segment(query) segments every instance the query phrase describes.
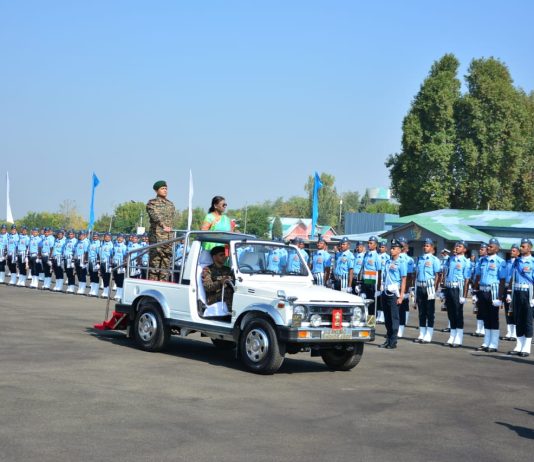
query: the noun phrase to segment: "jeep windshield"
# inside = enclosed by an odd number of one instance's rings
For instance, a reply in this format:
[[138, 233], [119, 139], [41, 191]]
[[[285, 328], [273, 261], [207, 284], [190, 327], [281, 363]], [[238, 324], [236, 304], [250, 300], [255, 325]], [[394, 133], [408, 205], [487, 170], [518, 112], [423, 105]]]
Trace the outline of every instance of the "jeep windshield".
[[237, 263], [239, 272], [245, 274], [267, 274], [285, 276], [285, 275], [300, 276], [308, 276], [308, 270], [305, 261], [297, 248], [291, 246], [276, 244], [254, 243], [248, 242], [246, 243], [239, 243], [235, 245]]

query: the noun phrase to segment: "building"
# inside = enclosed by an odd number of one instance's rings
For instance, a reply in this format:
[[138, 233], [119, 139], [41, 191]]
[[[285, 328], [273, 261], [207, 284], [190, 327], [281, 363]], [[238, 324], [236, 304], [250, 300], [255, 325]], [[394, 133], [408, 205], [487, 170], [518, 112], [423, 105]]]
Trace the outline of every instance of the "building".
[[[281, 217], [283, 240], [286, 241], [299, 237], [305, 240], [310, 240], [312, 236], [311, 230], [312, 224], [312, 219]], [[332, 227], [316, 225], [315, 240], [318, 234], [326, 240], [329, 241], [336, 233]], [[273, 223], [276, 217], [270, 217], [270, 230], [272, 234]]]

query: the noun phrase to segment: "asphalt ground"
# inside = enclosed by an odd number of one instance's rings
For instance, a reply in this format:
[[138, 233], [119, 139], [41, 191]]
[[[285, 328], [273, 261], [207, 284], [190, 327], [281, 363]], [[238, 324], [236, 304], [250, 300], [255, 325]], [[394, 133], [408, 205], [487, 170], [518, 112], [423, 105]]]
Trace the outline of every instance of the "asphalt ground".
[[[0, 337], [0, 461], [24, 461], [311, 461], [455, 461], [459, 460], [494, 461], [531, 460], [534, 449], [534, 355], [527, 358], [506, 357], [505, 352], [515, 344], [501, 341], [499, 354], [476, 353], [480, 339], [466, 335], [464, 348], [454, 350], [441, 346], [449, 335], [437, 332], [431, 345], [414, 344], [411, 340], [418, 335], [415, 327], [407, 328], [407, 339], [400, 340], [398, 350], [378, 349], [385, 328], [378, 326], [376, 343], [367, 345], [361, 363], [350, 372], [330, 372], [319, 359], [304, 353], [287, 357], [280, 371], [271, 377], [247, 373], [231, 352], [218, 351], [209, 341], [195, 334], [185, 339], [174, 339], [167, 353], [147, 353], [139, 350], [119, 332], [94, 332], [92, 325], [103, 320], [106, 305], [103, 300], [0, 285], [0, 309], [2, 333]], [[471, 332], [475, 322], [468, 305], [466, 332]], [[446, 316], [438, 311], [436, 328], [446, 327]], [[416, 325], [416, 312], [412, 311], [409, 326]]]

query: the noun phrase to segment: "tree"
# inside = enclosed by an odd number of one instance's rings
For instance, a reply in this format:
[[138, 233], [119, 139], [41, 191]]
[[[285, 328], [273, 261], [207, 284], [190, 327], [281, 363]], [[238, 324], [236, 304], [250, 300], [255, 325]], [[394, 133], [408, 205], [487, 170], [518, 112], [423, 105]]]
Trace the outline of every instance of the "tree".
[[453, 171], [453, 158], [456, 147], [456, 132], [455, 109], [460, 97], [460, 82], [457, 77], [459, 62], [453, 54], [446, 54], [433, 65], [414, 100], [408, 113], [403, 122], [402, 149], [400, 153], [390, 156], [385, 163], [390, 170], [391, 185], [394, 196], [400, 201], [400, 211], [402, 215], [417, 213], [449, 206], [453, 189], [452, 175]]
[[367, 190], [359, 203], [358, 212], [365, 212], [370, 205], [371, 205], [371, 200]]
[[273, 239], [276, 238], [282, 238], [283, 236], [283, 231], [282, 224], [281, 220], [279, 216], [276, 216], [273, 222], [271, 234]]
[[458, 146], [455, 167], [457, 173], [453, 206], [478, 209], [514, 209], [532, 206], [531, 199], [528, 206], [515, 196], [519, 190], [531, 196], [530, 192], [516, 183], [525, 181], [520, 174], [524, 166], [531, 172], [531, 159], [525, 158], [528, 147], [528, 140], [532, 141], [532, 129], [528, 135], [529, 116], [524, 94], [514, 87], [512, 78], [506, 65], [497, 59], [476, 59], [471, 62], [466, 79], [468, 86], [468, 92], [457, 105]]
[[79, 214], [77, 210], [76, 202], [70, 199], [66, 199], [59, 205], [59, 213], [62, 217], [62, 225], [64, 228], [73, 229], [77, 230], [86, 229], [88, 224]]
[[[203, 221], [206, 214], [205, 209], [198, 207], [193, 209], [191, 230], [200, 230]], [[175, 219], [175, 225], [176, 229], [187, 230], [188, 218], [189, 213], [187, 208], [181, 212], [177, 212], [177, 219]]]
[[53, 229], [57, 229], [62, 227], [65, 221], [64, 216], [58, 213], [40, 212], [28, 212], [24, 217], [17, 222], [21, 226], [26, 226], [30, 229], [35, 227], [39, 228], [43, 228], [48, 227]]
[[362, 211], [369, 213], [379, 213], [398, 214], [399, 210], [399, 204], [387, 201], [378, 201], [380, 202], [371, 203]]
[[269, 220], [270, 212], [268, 208], [258, 205], [253, 205], [248, 207], [247, 214], [246, 231], [244, 230], [247, 234], [253, 234], [260, 238], [269, 238], [270, 232], [270, 224]]
[[[335, 181], [335, 177], [327, 173], [321, 173], [320, 178], [323, 185], [318, 192], [318, 212], [319, 210], [318, 224], [324, 225], [335, 226], [339, 220], [338, 216], [339, 210], [339, 196], [334, 185]], [[308, 210], [307, 217], [311, 217], [311, 212], [314, 183], [314, 176], [309, 176], [304, 190], [308, 193]]]
[[149, 218], [146, 209], [146, 205], [142, 202], [129, 201], [118, 205], [115, 209], [112, 224], [112, 232], [119, 232], [132, 233], [137, 231], [137, 227], [142, 225], [143, 226], [148, 227], [149, 223]]

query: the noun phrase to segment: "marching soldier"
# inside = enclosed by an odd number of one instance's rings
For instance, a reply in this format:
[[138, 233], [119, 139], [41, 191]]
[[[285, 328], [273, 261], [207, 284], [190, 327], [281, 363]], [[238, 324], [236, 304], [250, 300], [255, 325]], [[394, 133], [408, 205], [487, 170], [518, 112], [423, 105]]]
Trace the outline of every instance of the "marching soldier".
[[506, 287], [506, 295], [503, 299], [507, 331], [505, 336], [500, 337], [500, 340], [516, 340], [516, 329], [513, 311], [511, 304], [512, 294], [512, 289], [511, 285], [513, 282], [512, 278], [513, 274], [513, 263], [520, 254], [520, 250], [518, 244], [513, 244], [511, 247], [511, 258], [506, 263], [507, 278]]
[[434, 250], [434, 242], [428, 238], [424, 240], [423, 249], [424, 254], [418, 258], [416, 276], [416, 303], [419, 310], [419, 337], [413, 341], [416, 343], [423, 343], [427, 344], [431, 342], [434, 328], [435, 312], [435, 297], [439, 282], [439, 276], [441, 269], [440, 260], [433, 254]]
[[115, 300], [120, 301], [123, 295], [123, 286], [126, 268], [126, 256], [128, 251], [127, 246], [124, 241], [124, 237], [121, 233], [117, 236], [117, 240], [113, 248], [112, 265], [113, 263], [114, 278], [117, 287], [115, 296]]
[[317, 243], [317, 251], [313, 254], [312, 261], [311, 269], [315, 284], [324, 287], [330, 276], [331, 262], [331, 257], [327, 249], [327, 245], [325, 240], [321, 238]]
[[0, 284], [3, 284], [5, 281], [5, 269], [6, 265], [7, 247], [8, 241], [7, 226], [3, 223], [0, 228]]
[[51, 275], [52, 261], [51, 256], [53, 247], [55, 243], [55, 239], [50, 228], [44, 228], [44, 238], [41, 243], [40, 252], [40, 257], [42, 264], [44, 275], [44, 280], [42, 288], [44, 290], [50, 290], [51, 282]]
[[74, 230], [68, 230], [68, 237], [65, 242], [63, 250], [63, 260], [68, 283], [66, 293], [74, 294], [75, 284], [75, 253], [77, 241]]
[[354, 256], [350, 249], [349, 239], [345, 237], [340, 240], [340, 251], [336, 257], [334, 272], [334, 289], [350, 293], [352, 293], [352, 282], [354, 271]]
[[506, 264], [504, 260], [497, 255], [500, 248], [500, 242], [495, 238], [491, 238], [487, 247], [487, 256], [481, 259], [477, 274], [477, 278], [479, 305], [479, 311], [482, 311], [484, 322], [485, 333], [484, 340], [481, 346], [476, 351], [495, 352], [498, 350], [499, 338], [499, 310], [502, 305], [502, 295], [504, 287], [504, 281], [506, 277]]
[[476, 264], [472, 273], [472, 280], [473, 294], [472, 301], [475, 313], [476, 313], [477, 325], [475, 332], [471, 335], [478, 337], [482, 337], [485, 336], [484, 319], [484, 315], [483, 310], [480, 309], [480, 303], [478, 297], [478, 292], [475, 288], [476, 278], [480, 271], [480, 265], [482, 261], [486, 258], [487, 254], [487, 243], [481, 243], [479, 250], [479, 258]]
[[397, 348], [397, 339], [399, 327], [399, 307], [403, 301], [406, 288], [406, 279], [407, 273], [406, 260], [400, 257], [401, 251], [401, 244], [397, 239], [392, 239], [390, 245], [391, 258], [386, 264], [381, 274], [382, 279], [381, 284], [382, 291], [381, 295], [385, 318], [386, 336], [386, 341], [379, 348], [393, 349]]
[[532, 242], [525, 238], [521, 240], [520, 251], [521, 255], [515, 259], [512, 269], [513, 273], [508, 276], [508, 283], [512, 282], [512, 293], [511, 297], [512, 309], [515, 321], [517, 336], [517, 341], [515, 349], [507, 353], [510, 355], [515, 355], [523, 357], [528, 357], [531, 352], [531, 347], [533, 335], [534, 277], [534, 259], [531, 254], [532, 248]]
[[444, 273], [446, 274], [444, 282], [445, 287], [444, 289], [447, 312], [450, 324], [450, 336], [448, 340], [444, 345], [454, 348], [460, 347], [463, 342], [464, 323], [463, 306], [468, 293], [470, 272], [470, 262], [465, 256], [467, 246], [465, 241], [458, 241], [455, 245], [454, 255], [450, 256], [445, 264]]
[[79, 231], [79, 238], [76, 244], [74, 258], [75, 256], [75, 263], [76, 275], [78, 279], [78, 288], [77, 295], [85, 295], [86, 284], [87, 276], [87, 264], [88, 260], [87, 256], [89, 245], [90, 244], [85, 231]]
[[[385, 269], [387, 264], [391, 258], [387, 251], [387, 241], [381, 240], [378, 247], [378, 259], [379, 257], [381, 272]], [[380, 296], [377, 300], [377, 322], [381, 323], [385, 322], [384, 316], [384, 312], [382, 309], [382, 297]]]
[[90, 290], [87, 296], [93, 297], [97, 297], [99, 290], [99, 253], [101, 242], [99, 238], [99, 234], [95, 232], [89, 245], [88, 250], [87, 258], [88, 264], [88, 270], [90, 281]]
[[53, 290], [60, 293], [63, 289], [64, 280], [63, 257], [63, 251], [66, 241], [63, 230], [58, 230], [56, 236], [55, 242], [52, 251], [52, 268], [54, 272], [55, 278], [55, 286]]
[[113, 253], [113, 243], [111, 240], [111, 235], [109, 232], [104, 234], [104, 240], [101, 245], [99, 251], [99, 259], [100, 273], [102, 278], [103, 284], [103, 291], [100, 298], [108, 298], [109, 294], [109, 287], [111, 276], [112, 267], [111, 262], [112, 257]]
[[[161, 180], [156, 182], [153, 186], [154, 191], [156, 191], [156, 197], [148, 201], [146, 209], [150, 219], [149, 238], [150, 245], [172, 239], [172, 227], [175, 211], [174, 203], [167, 199], [167, 183]], [[167, 245], [161, 245], [151, 249], [150, 256], [149, 280], [168, 280], [172, 256], [172, 244]]]
[[40, 253], [41, 242], [42, 240], [39, 234], [39, 228], [33, 228], [31, 234], [29, 245], [29, 257], [30, 261], [29, 265], [31, 269], [32, 276], [32, 280], [30, 288], [34, 289], [38, 289], [39, 285], [39, 280], [38, 276], [39, 272], [38, 265], [40, 265], [41, 261], [39, 253]]
[[365, 255], [365, 245], [363, 241], [357, 241], [354, 256], [355, 259], [354, 264], [354, 276], [352, 285], [353, 289], [356, 294], [360, 294], [362, 290], [363, 278], [363, 262]]
[[407, 274], [406, 279], [406, 288], [402, 302], [399, 308], [399, 328], [398, 337], [401, 338], [404, 336], [404, 330], [409, 318], [410, 295], [408, 292], [409, 288], [414, 287], [415, 283], [414, 279], [415, 267], [414, 259], [408, 254], [409, 249], [409, 245], [404, 237], [399, 237], [398, 240], [402, 246], [400, 257], [404, 259], [406, 263]]
[[19, 278], [17, 286], [21, 286], [25, 287], [29, 265], [28, 254], [30, 238], [28, 235], [28, 229], [25, 225], [21, 228], [21, 232], [17, 246], [17, 264], [19, 271]]
[[[139, 278], [141, 274], [139, 258], [139, 252], [135, 252], [131, 254], [130, 265], [130, 275], [128, 276], [135, 278]], [[129, 252], [133, 250], [140, 249], [142, 248], [141, 244], [138, 242], [138, 236], [135, 234], [131, 234], [131, 241], [129, 246], [128, 251]]]
[[378, 238], [375, 236], [371, 236], [368, 241], [368, 249], [364, 256], [362, 269], [363, 273], [363, 277], [362, 292], [365, 293], [367, 299], [375, 301], [368, 305], [370, 315], [375, 315], [377, 297], [380, 295], [377, 284], [380, 279], [381, 263], [376, 250], [378, 242]]

